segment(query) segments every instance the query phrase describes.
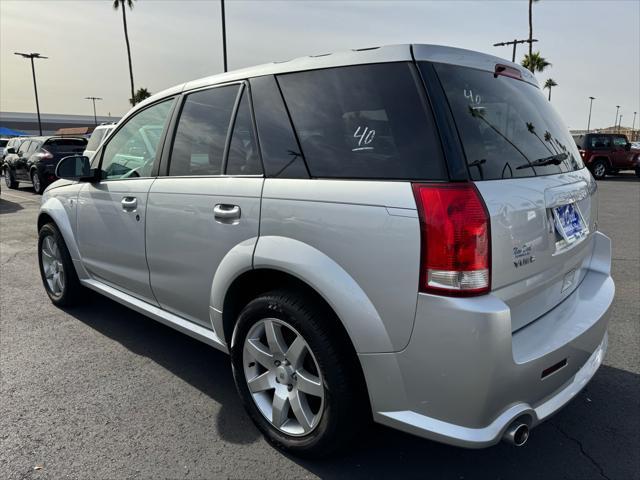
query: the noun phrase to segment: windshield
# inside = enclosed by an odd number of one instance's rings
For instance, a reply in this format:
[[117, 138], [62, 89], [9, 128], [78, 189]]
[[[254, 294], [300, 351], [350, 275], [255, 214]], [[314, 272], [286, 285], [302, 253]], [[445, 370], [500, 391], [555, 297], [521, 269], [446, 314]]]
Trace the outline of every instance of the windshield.
[[475, 180], [487, 180], [555, 174], [580, 169], [584, 166], [573, 138], [564, 124], [540, 89], [523, 81], [471, 68], [442, 64], [434, 64], [448, 100], [461, 138], [471, 177]]

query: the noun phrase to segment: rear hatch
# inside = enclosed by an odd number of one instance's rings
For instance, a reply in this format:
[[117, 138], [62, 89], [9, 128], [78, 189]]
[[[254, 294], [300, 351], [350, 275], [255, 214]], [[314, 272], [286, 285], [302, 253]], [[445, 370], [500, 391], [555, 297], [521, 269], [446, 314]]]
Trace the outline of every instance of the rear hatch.
[[54, 161], [58, 161], [66, 156], [81, 154], [83, 153], [87, 142], [84, 138], [57, 138], [55, 139], [50, 139], [43, 144], [43, 149], [50, 153]]
[[518, 330], [546, 313], [574, 291], [584, 277], [590, 261], [597, 216], [596, 185], [589, 172], [584, 167], [574, 139], [538, 86], [520, 79], [516, 68], [486, 70], [438, 63], [434, 66], [447, 98], [463, 148], [470, 174], [486, 204], [490, 217], [491, 239], [491, 292], [505, 301], [511, 308], [513, 331]]

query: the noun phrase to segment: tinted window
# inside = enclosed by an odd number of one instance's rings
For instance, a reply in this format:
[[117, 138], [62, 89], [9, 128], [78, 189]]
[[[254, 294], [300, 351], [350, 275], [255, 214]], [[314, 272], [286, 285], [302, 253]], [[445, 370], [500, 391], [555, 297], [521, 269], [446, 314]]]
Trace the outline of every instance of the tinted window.
[[103, 178], [111, 179], [147, 177], [151, 175], [156, 157], [160, 139], [165, 124], [168, 118], [173, 99], [171, 99], [144, 109], [126, 122], [114, 135], [110, 137], [103, 151], [101, 167]]
[[436, 70], [443, 86], [459, 132], [471, 176], [475, 180], [536, 176], [571, 171], [584, 167], [573, 138], [540, 89], [523, 81], [503, 76], [494, 77], [493, 73], [459, 66], [435, 64]]
[[288, 178], [308, 178], [308, 174], [301, 151], [297, 141], [279, 89], [274, 77], [270, 75], [250, 79], [252, 98], [259, 142], [266, 175], [271, 177]]
[[5, 147], [7, 145], [8, 141], [9, 140], [1, 139], [0, 140], [0, 147]]
[[592, 149], [599, 150], [611, 149], [611, 137], [604, 135], [600, 136], [592, 136], [590, 139], [590, 145]]
[[247, 92], [244, 91], [239, 105], [234, 124], [229, 150], [226, 169], [226, 174], [231, 175], [252, 175], [261, 174], [262, 170], [254, 136], [250, 109]]
[[232, 85], [196, 92], [188, 95], [183, 106], [177, 128], [169, 166], [169, 175], [220, 175], [228, 129], [239, 86]]
[[53, 154], [58, 153], [82, 153], [85, 148], [87, 143], [85, 139], [56, 139], [45, 142], [44, 147]]
[[405, 63], [393, 63], [335, 68], [282, 75], [277, 77], [312, 176], [342, 178], [429, 179], [443, 179], [446, 175], [445, 168], [433, 121], [419, 92], [412, 65]]

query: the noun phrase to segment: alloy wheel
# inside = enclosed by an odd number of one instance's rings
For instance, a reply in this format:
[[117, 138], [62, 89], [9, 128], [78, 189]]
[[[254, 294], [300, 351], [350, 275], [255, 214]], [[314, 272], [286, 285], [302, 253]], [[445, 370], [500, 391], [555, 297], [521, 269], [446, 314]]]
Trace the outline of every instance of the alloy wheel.
[[316, 359], [309, 345], [299, 332], [286, 322], [273, 318], [267, 318], [259, 321], [252, 327], [244, 341], [243, 350], [244, 376], [250, 393], [257, 407], [265, 418], [278, 430], [291, 436], [303, 436], [311, 432], [318, 424], [322, 416], [325, 397], [324, 382]]
[[595, 167], [594, 172], [596, 177], [601, 177], [605, 175], [605, 165], [602, 163], [598, 163]]
[[34, 189], [37, 192], [35, 193], [40, 193], [41, 183], [39, 176], [40, 175], [36, 172], [35, 171], [32, 175], [32, 181]]
[[65, 274], [60, 250], [53, 236], [49, 235], [42, 240], [41, 254], [41, 258], [44, 275], [49, 289], [54, 296], [58, 297], [63, 294], [65, 286]]

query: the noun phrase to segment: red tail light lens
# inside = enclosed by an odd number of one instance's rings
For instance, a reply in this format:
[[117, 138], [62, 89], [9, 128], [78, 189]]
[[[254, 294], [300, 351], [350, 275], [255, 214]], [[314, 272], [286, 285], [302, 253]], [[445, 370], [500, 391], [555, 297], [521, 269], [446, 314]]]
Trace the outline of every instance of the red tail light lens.
[[484, 294], [490, 291], [490, 221], [486, 208], [475, 186], [469, 182], [458, 184], [414, 184], [413, 188], [421, 221], [421, 259], [420, 292], [460, 296], [468, 296]]
[[53, 156], [50, 152], [43, 148], [42, 148], [40, 152], [36, 155], [41, 159], [43, 160], [52, 159], [53, 157]]

